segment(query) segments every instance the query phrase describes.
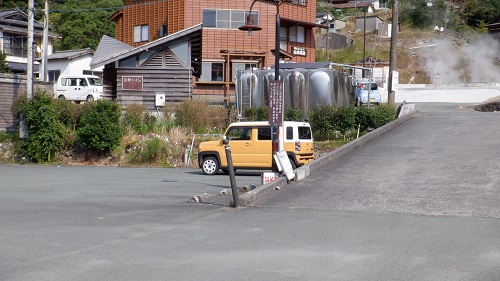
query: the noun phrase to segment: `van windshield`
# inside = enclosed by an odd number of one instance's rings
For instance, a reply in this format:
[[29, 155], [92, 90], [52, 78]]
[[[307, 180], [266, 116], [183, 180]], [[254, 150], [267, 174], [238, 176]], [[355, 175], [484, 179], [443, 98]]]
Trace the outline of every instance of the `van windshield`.
[[88, 78], [88, 80], [90, 84], [90, 85], [95, 86], [103, 86], [103, 83], [101, 79], [99, 78]]

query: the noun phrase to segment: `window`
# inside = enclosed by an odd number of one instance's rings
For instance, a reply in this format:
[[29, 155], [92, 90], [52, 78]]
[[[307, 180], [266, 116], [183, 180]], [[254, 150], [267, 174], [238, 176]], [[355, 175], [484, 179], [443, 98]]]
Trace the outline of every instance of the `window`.
[[57, 81], [60, 75], [60, 70], [48, 70], [48, 80], [49, 82], [53, 82]]
[[251, 140], [252, 132], [252, 127], [234, 127], [228, 130], [227, 135], [226, 135], [228, 140], [238, 141], [239, 140]]
[[307, 0], [292, 0], [293, 5], [294, 4], [301, 5], [305, 6], [307, 4]]
[[247, 70], [258, 67], [258, 61], [254, 61], [238, 60], [232, 60], [232, 75], [230, 81], [235, 81], [236, 73], [237, 75], [237, 70]]
[[289, 28], [289, 40], [292, 42], [305, 43], [305, 28], [302, 26], [294, 26]]
[[304, 126], [299, 126], [298, 129], [299, 139], [302, 140], [308, 140], [312, 139], [312, 137], [310, 127]]
[[161, 27], [160, 25], [159, 36], [159, 37], [163, 37], [167, 35], [168, 35], [168, 30], [167, 25], [162, 25]]
[[99, 78], [88, 78], [90, 84], [94, 86], [103, 86], [103, 81]]
[[138, 26], [134, 26], [134, 43], [138, 42], [142, 42], [149, 41], [149, 25], [136, 25]]
[[293, 140], [293, 127], [286, 127], [286, 139], [289, 140]]
[[8, 55], [16, 56], [21, 57], [27, 57], [28, 44], [27, 43], [27, 36], [8, 33], [4, 32], [3, 35], [3, 51]]
[[202, 64], [202, 74], [200, 78], [200, 81], [205, 82], [220, 82], [224, 81], [224, 60], [218, 61], [219, 60], [216, 60], [212, 61], [203, 61]]
[[[242, 10], [221, 10], [207, 9], [203, 9], [203, 26], [205, 27], [227, 29], [237, 29], [241, 26], [245, 24], [246, 16], [249, 13]], [[258, 25], [258, 11], [252, 11], [252, 15], [254, 15], [255, 19], [254, 24]]]
[[258, 128], [258, 134], [257, 139], [260, 140], [271, 140], [271, 128], [269, 127], [262, 127]]

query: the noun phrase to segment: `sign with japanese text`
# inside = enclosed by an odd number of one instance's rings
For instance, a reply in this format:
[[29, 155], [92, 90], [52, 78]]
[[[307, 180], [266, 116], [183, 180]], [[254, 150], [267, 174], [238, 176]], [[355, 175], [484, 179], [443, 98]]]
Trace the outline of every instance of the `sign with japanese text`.
[[292, 54], [302, 56], [307, 56], [307, 48], [303, 47], [296, 47], [295, 45], [292, 49]]
[[284, 97], [284, 84], [283, 80], [275, 81], [277, 80], [271, 80], [269, 86], [269, 103], [268, 118], [270, 125], [276, 125], [281, 126], [283, 123], [283, 119]]
[[131, 90], [142, 91], [143, 89], [143, 77], [141, 76], [123, 76], [122, 79], [122, 90]]

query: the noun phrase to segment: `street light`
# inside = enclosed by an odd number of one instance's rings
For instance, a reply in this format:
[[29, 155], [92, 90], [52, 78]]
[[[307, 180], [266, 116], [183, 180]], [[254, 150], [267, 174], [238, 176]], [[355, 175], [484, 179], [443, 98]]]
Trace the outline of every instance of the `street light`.
[[[279, 71], [280, 41], [280, 18], [279, 7], [286, 2], [292, 2], [292, 0], [254, 0], [251, 5], [250, 8], [245, 25], [239, 27], [239, 30], [248, 31], [248, 35], [251, 36], [253, 31], [259, 31], [263, 29], [255, 24], [252, 12], [253, 5], [258, 1], [261, 1], [273, 4], [275, 5], [277, 10], [276, 15], [275, 53], [275, 74], [274, 81], [270, 81], [269, 86], [269, 101], [268, 99], [269, 113], [268, 118], [270, 123], [273, 137], [272, 144], [273, 142], [273, 155], [279, 154], [284, 148], [284, 134], [282, 129], [283, 121], [283, 111], [284, 93], [283, 80], [280, 80]], [[278, 133], [278, 140], [276, 140], [276, 133]], [[287, 163], [291, 168], [291, 163]], [[287, 177], [290, 175], [287, 172]], [[286, 160], [289, 161], [287, 157]]]
[[[269, 2], [275, 5], [277, 9], [276, 18], [276, 27], [275, 50], [275, 80], [279, 80], [279, 66], [280, 44], [280, 19], [279, 6], [287, 2], [292, 2], [292, 0], [269, 0], [263, 2]], [[239, 27], [239, 30], [248, 31], [248, 35], [251, 36], [253, 31], [259, 31], [263, 29], [254, 23], [254, 17], [252, 14], [252, 9], [254, 4], [258, 1], [264, 1], [262, 0], [254, 0], [250, 7], [249, 13], [247, 16], [247, 20], [245, 25]]]

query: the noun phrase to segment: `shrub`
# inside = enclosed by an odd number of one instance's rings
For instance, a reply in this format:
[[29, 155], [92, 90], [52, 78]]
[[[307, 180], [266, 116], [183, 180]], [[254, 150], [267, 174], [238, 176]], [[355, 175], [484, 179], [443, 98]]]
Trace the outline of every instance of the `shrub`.
[[266, 106], [263, 106], [259, 107], [248, 107], [244, 109], [243, 114], [244, 119], [248, 121], [267, 121], [268, 119], [268, 107]]
[[131, 145], [127, 162], [133, 165], [142, 165], [144, 164], [153, 165], [157, 164], [161, 165], [166, 163], [168, 153], [167, 148], [169, 141], [167, 137], [160, 135], [151, 133], [146, 135], [141, 135], [133, 142], [129, 144]]
[[55, 155], [63, 145], [64, 135], [64, 126], [57, 120], [53, 96], [46, 92], [36, 92], [31, 100], [20, 100], [20, 104], [16, 105], [16, 110], [23, 115], [26, 126], [28, 137], [21, 142], [20, 151], [25, 156], [32, 161], [37, 163], [55, 160]]
[[346, 133], [351, 130], [356, 126], [356, 113], [355, 108], [351, 106], [346, 106], [348, 107], [342, 107], [338, 108], [337, 113], [333, 118], [334, 118], [334, 122], [336, 130], [338, 130], [344, 137], [344, 141], [346, 137]]
[[139, 104], [132, 104], [128, 105], [124, 112], [123, 119], [123, 124], [126, 126], [130, 126], [133, 131], [139, 134], [146, 134], [149, 130], [148, 124], [146, 124], [146, 116], [150, 116], [147, 107], [143, 105]]
[[65, 127], [71, 130], [75, 130], [79, 119], [81, 114], [81, 106], [70, 101], [65, 100], [61, 100], [57, 99], [59, 100], [54, 100], [54, 107], [56, 115], [57, 120], [61, 122]]
[[168, 130], [159, 134], [151, 133], [144, 135], [127, 135], [124, 139], [125, 150], [130, 153], [129, 154], [126, 159], [126, 164], [139, 165], [157, 165], [173, 167], [182, 165], [184, 153], [188, 143], [190, 140], [190, 132], [184, 128], [175, 126]]
[[196, 133], [210, 133], [215, 131], [218, 132], [222, 131], [227, 125], [227, 109], [223, 106], [212, 106], [200, 101], [194, 101], [185, 101], [175, 107], [174, 111], [175, 113], [175, 125], [187, 128]]
[[336, 130], [335, 117], [338, 111], [337, 107], [325, 105], [321, 105], [319, 108], [311, 109], [309, 115], [311, 126], [315, 140], [321, 141], [326, 140], [333, 138], [336, 134]]
[[120, 119], [121, 111], [120, 107], [117, 103], [105, 100], [94, 102], [84, 104], [81, 117], [78, 123], [77, 136], [79, 142], [81, 146], [90, 150], [101, 153], [110, 151], [119, 145], [124, 132], [124, 130], [120, 123]]
[[294, 108], [290, 107], [285, 112], [284, 118], [285, 120], [296, 121], [304, 121], [304, 115], [302, 111], [298, 108]]
[[396, 118], [396, 108], [393, 106], [388, 104], [384, 104], [374, 108], [373, 125], [374, 123], [375, 128], [381, 127], [385, 124], [390, 122]]
[[356, 115], [356, 124], [359, 124], [361, 131], [372, 130], [370, 129], [375, 129], [384, 125], [385, 124], [390, 122], [396, 118], [396, 109], [391, 105], [386, 104], [375, 107], [361, 107], [357, 108]]

